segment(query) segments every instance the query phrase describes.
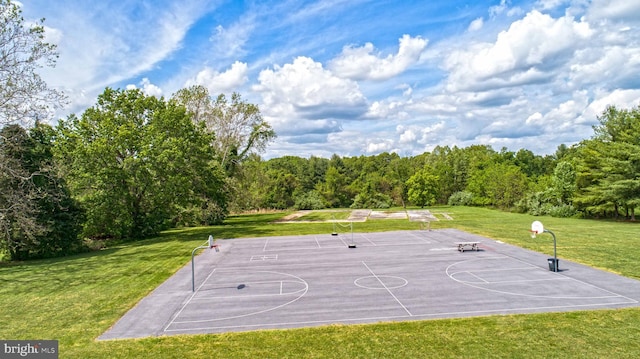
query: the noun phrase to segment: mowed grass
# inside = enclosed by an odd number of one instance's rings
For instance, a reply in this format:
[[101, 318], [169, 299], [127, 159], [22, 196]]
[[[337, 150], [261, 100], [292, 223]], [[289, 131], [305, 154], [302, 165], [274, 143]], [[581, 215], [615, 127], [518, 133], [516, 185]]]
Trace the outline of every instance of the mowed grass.
[[[222, 226], [167, 231], [157, 238], [118, 246], [97, 252], [59, 259], [0, 265], [0, 339], [59, 339], [61, 358], [397, 358], [482, 357], [536, 358], [575, 357], [599, 358], [603, 357], [632, 358], [640, 356], [640, 308], [499, 316], [346, 326], [332, 325], [315, 328], [206, 335], [187, 335], [129, 340], [95, 341], [98, 337], [141, 299], [190, 260], [191, 250], [205, 242], [208, 235], [213, 234], [224, 247], [224, 238], [331, 233], [331, 223], [273, 223], [288, 213], [233, 216]], [[533, 220], [539, 220], [558, 237], [558, 257], [576, 261], [639, 279], [640, 269], [636, 262], [640, 254], [640, 224], [623, 222], [542, 218], [478, 208], [446, 207], [433, 210], [449, 213], [454, 221], [441, 220], [432, 224], [432, 229], [453, 227], [549, 254], [553, 253], [553, 239], [548, 233], [531, 240], [528, 230]], [[354, 224], [354, 230], [361, 232], [420, 228], [419, 223], [386, 219]]]
[[302, 216], [295, 219], [298, 221], [314, 221], [318, 222], [325, 221], [332, 221], [334, 220], [343, 221], [348, 219], [351, 213], [351, 210], [321, 210], [317, 211], [310, 211]]

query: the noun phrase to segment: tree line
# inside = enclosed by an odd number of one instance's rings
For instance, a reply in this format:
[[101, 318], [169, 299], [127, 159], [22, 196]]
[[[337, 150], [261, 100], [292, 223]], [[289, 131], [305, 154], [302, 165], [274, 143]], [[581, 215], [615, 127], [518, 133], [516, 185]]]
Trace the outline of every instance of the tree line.
[[244, 101], [239, 94], [211, 96], [203, 85], [179, 90], [169, 98], [149, 96], [137, 89], [105, 89], [93, 106], [78, 114], [71, 114], [54, 126], [44, 124], [47, 114], [64, 103], [64, 97], [41, 80], [36, 71], [42, 62], [52, 67], [56, 57], [55, 47], [45, 42], [42, 22], [26, 26], [18, 8], [8, 0], [0, 0], [0, 53], [0, 255], [0, 259], [18, 260], [66, 255], [98, 247], [108, 240], [133, 240], [152, 236], [173, 227], [221, 224], [229, 213], [269, 209], [290, 209], [422, 207], [442, 204], [488, 206], [537, 215], [628, 218], [635, 221], [635, 209], [640, 203], [640, 107], [628, 109], [609, 107], [599, 116], [593, 137], [571, 147], [561, 145], [553, 155], [541, 156], [523, 148], [516, 152], [478, 144], [464, 148], [441, 146], [417, 156], [402, 157], [395, 153], [348, 157], [334, 155], [330, 158], [287, 156], [265, 160], [260, 155], [277, 135], [254, 104]]
[[465, 148], [441, 146], [417, 156], [401, 157], [393, 152], [370, 156], [342, 157], [335, 155], [329, 159], [313, 157], [307, 159], [293, 156], [286, 156], [265, 161], [256, 155], [245, 162], [236, 179], [241, 189], [230, 206], [236, 211], [264, 208], [278, 208], [316, 209], [341, 207], [360, 208], [387, 208], [395, 206], [467, 205], [474, 206], [486, 206], [536, 215], [548, 215], [562, 217], [635, 219], [635, 210], [640, 204], [640, 106], [629, 109], [620, 109], [610, 105], [598, 118], [599, 124], [594, 126], [594, 136], [570, 147], [561, 144], [553, 155], [540, 156], [525, 148], [515, 152], [503, 148], [499, 152], [486, 145], [473, 145]]

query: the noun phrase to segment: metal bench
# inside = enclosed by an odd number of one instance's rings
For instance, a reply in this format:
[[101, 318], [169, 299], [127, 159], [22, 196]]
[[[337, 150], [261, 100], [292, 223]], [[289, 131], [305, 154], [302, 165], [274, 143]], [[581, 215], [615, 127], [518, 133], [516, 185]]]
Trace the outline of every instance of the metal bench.
[[478, 251], [479, 249], [478, 244], [479, 246], [479, 242], [457, 242], [458, 249], [460, 252], [464, 252], [465, 250], [470, 248], [472, 250]]

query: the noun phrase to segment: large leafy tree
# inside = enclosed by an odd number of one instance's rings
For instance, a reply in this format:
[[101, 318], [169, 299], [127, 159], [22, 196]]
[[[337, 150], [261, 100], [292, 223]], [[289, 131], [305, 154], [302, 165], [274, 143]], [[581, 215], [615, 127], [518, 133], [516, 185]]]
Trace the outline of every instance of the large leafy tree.
[[70, 196], [64, 179], [57, 175], [51, 150], [53, 132], [50, 126], [38, 124], [28, 132], [18, 125], [8, 125], [0, 131], [1, 137], [11, 140], [0, 140], [0, 158], [6, 162], [12, 162], [12, 168], [18, 172], [12, 174], [0, 172], [0, 206], [6, 210], [1, 213], [5, 220], [0, 221], [0, 247], [8, 253], [11, 259], [20, 260], [33, 258], [50, 257], [69, 254], [81, 249], [82, 241], [78, 236], [81, 224], [82, 214], [78, 205]]
[[439, 188], [438, 184], [439, 180], [438, 176], [433, 174], [433, 168], [426, 166], [417, 172], [407, 180], [408, 198], [413, 204], [423, 207], [436, 203], [439, 194], [438, 192]]
[[0, 247], [12, 258], [21, 257], [21, 253], [28, 252], [28, 248], [32, 245], [35, 237], [43, 233], [43, 229], [37, 222], [37, 209], [35, 205], [35, 198], [37, 198], [37, 192], [32, 182], [32, 178], [29, 166], [25, 166], [28, 157], [29, 145], [29, 139], [25, 130], [18, 125], [11, 125], [3, 128], [0, 132], [0, 161], [4, 168], [0, 173]]
[[193, 123], [185, 108], [174, 101], [145, 95], [139, 90], [115, 90], [108, 88], [98, 97], [96, 105], [88, 109], [79, 117], [73, 115], [59, 123], [57, 149], [63, 163], [67, 164], [66, 172], [71, 179], [72, 191], [87, 209], [87, 221], [84, 234], [93, 237], [140, 238], [158, 233], [185, 208], [199, 207], [205, 210], [215, 210], [222, 214], [226, 211], [226, 202], [221, 190], [222, 176], [213, 163], [212, 137]]
[[438, 195], [437, 202], [446, 204], [450, 196], [454, 193], [465, 190], [469, 169], [469, 161], [463, 150], [456, 147], [450, 148], [447, 146], [437, 146], [430, 154], [427, 159], [434, 173], [438, 178]]
[[219, 157], [222, 166], [232, 173], [240, 162], [244, 161], [252, 153], [261, 153], [276, 136], [270, 124], [263, 119], [258, 106], [244, 101], [238, 93], [232, 93], [230, 101], [224, 94], [220, 94], [214, 101], [205, 87], [198, 85], [177, 91], [173, 98], [186, 107], [195, 123], [203, 123], [209, 132], [215, 134], [215, 141], [213, 145]]
[[468, 183], [467, 190], [473, 193], [475, 203], [481, 205], [491, 205], [506, 209], [515, 205], [515, 203], [524, 198], [527, 188], [527, 179], [519, 167], [509, 163], [491, 163], [485, 168], [473, 172], [469, 179]]
[[[0, 128], [13, 124], [31, 125], [39, 119], [43, 120], [51, 116], [52, 111], [64, 103], [63, 93], [49, 87], [37, 71], [44, 66], [54, 67], [57, 57], [56, 46], [45, 41], [43, 20], [28, 23], [24, 21], [19, 5], [9, 0], [0, 0]], [[38, 210], [35, 206], [37, 197], [46, 195], [37, 190], [33, 181], [34, 173], [30, 172], [31, 166], [25, 166], [21, 157], [13, 157], [7, 151], [0, 155], [0, 174], [2, 185], [0, 192], [5, 200], [0, 202], [0, 228], [19, 228], [26, 237], [40, 230], [36, 225]], [[13, 145], [23, 143], [25, 132], [14, 127], [0, 134], [0, 141], [6, 150]]]
[[610, 105], [598, 119], [600, 124], [594, 127], [595, 134], [593, 138], [582, 142], [579, 147], [576, 155], [577, 161], [577, 181], [580, 189], [575, 197], [574, 202], [587, 211], [601, 213], [612, 212], [616, 217], [621, 208], [625, 209], [631, 219], [635, 221], [635, 210], [640, 204], [640, 106], [632, 109], [619, 109]]

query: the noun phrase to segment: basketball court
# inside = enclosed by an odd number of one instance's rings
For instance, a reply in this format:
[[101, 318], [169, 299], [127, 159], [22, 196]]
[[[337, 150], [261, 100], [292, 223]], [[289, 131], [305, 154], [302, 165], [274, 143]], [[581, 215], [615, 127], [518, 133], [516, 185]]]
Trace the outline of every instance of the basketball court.
[[[247, 238], [217, 241], [220, 251], [204, 250], [195, 258], [193, 292], [191, 262], [140, 302], [99, 338], [103, 340], [154, 336], [306, 327], [336, 324], [350, 324], [507, 314], [581, 310], [638, 306], [640, 299], [640, 281], [635, 280], [560, 259], [558, 272], [549, 271], [548, 256], [454, 229], [368, 233], [349, 233], [278, 237]], [[478, 250], [458, 251], [458, 242], [478, 242]]]

